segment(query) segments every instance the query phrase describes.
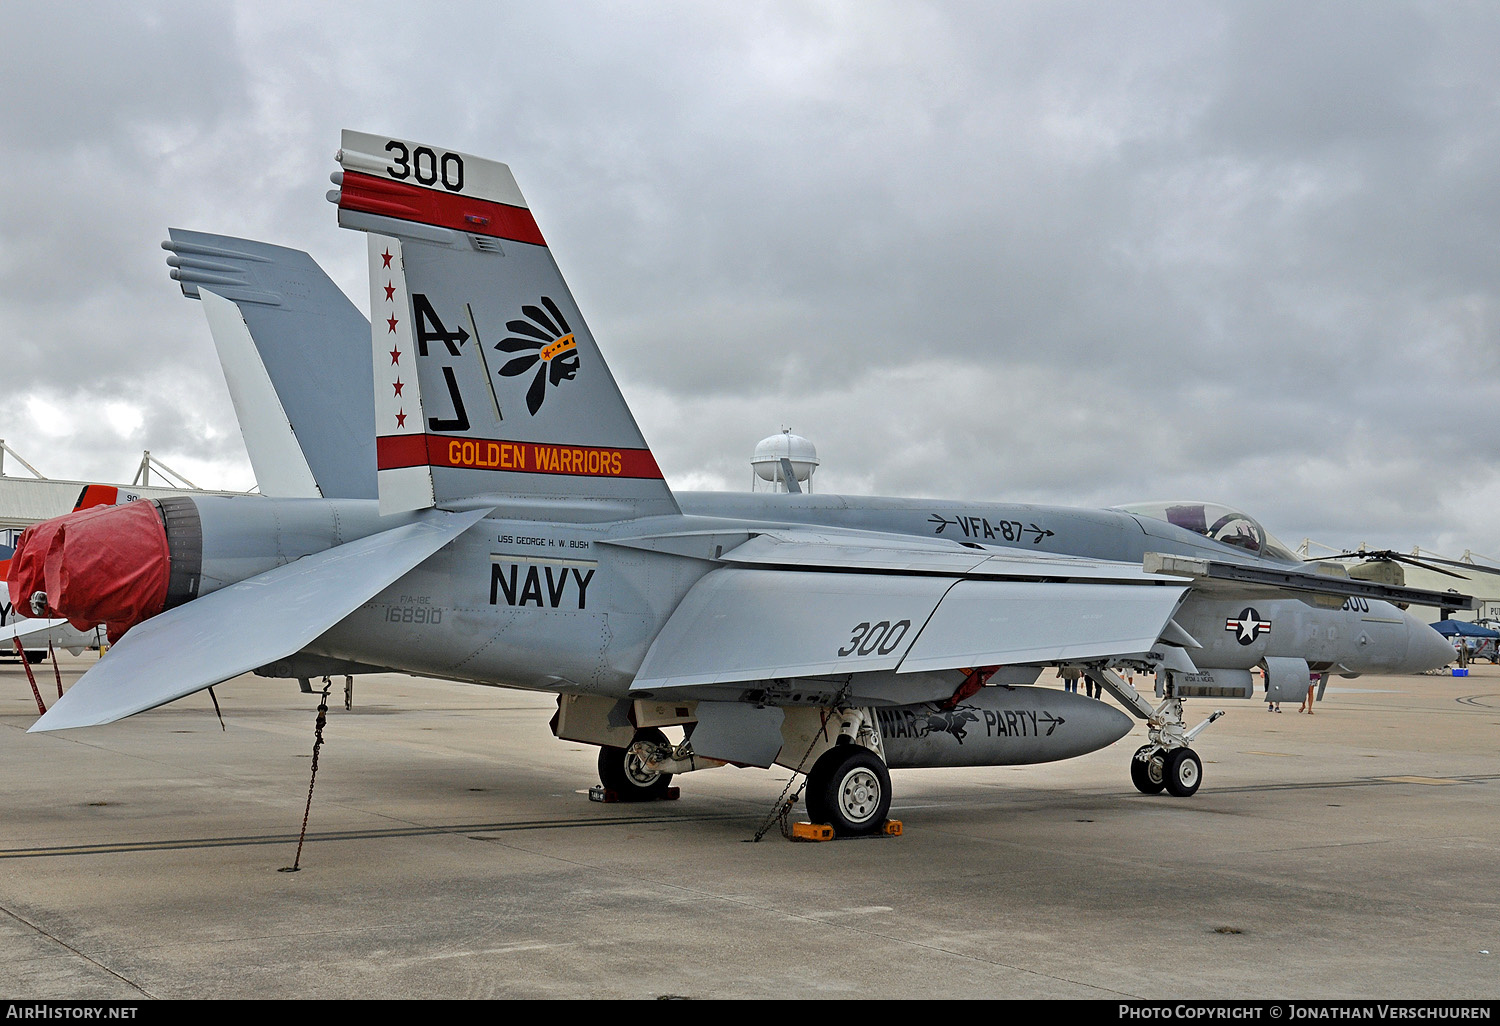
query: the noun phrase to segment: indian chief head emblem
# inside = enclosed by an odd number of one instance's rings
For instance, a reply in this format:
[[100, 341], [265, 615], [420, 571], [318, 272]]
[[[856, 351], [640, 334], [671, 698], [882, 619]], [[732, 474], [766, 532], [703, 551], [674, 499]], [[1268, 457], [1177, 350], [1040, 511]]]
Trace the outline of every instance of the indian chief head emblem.
[[536, 370], [526, 395], [527, 406], [530, 413], [535, 416], [546, 397], [548, 385], [557, 386], [561, 381], [574, 379], [579, 367], [575, 337], [558, 307], [550, 298], [543, 296], [540, 301], [546, 310], [534, 305], [526, 305], [521, 308], [525, 318], [508, 321], [506, 327], [513, 334], [499, 341], [494, 348], [501, 351], [518, 354], [498, 370], [502, 376], [522, 375], [535, 366]]

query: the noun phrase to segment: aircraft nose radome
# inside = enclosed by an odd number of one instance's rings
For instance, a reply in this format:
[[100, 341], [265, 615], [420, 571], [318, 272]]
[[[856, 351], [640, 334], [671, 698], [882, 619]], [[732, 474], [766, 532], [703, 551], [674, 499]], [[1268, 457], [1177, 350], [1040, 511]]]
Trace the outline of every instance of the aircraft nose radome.
[[1408, 628], [1407, 672], [1418, 672], [1438, 668], [1454, 660], [1454, 649], [1450, 642], [1430, 626], [1407, 613], [1405, 617]]

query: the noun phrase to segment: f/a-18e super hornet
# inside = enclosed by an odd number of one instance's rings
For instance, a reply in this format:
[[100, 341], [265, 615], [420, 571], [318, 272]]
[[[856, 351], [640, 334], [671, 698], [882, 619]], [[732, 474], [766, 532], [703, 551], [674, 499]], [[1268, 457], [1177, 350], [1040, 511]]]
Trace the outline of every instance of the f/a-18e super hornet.
[[[315, 488], [324, 498], [210, 497], [166, 499], [78, 513], [33, 527], [21, 538], [8, 580], [31, 614], [107, 626], [118, 642], [31, 730], [107, 724], [251, 671], [290, 677], [387, 670], [558, 694], [557, 736], [599, 745], [601, 782], [623, 799], [659, 797], [673, 775], [722, 765], [783, 766], [805, 774], [808, 818], [848, 835], [881, 830], [892, 801], [888, 767], [1037, 764], [1097, 751], [1127, 734], [1131, 718], [1106, 703], [1034, 683], [1048, 667], [1075, 665], [1148, 723], [1149, 742], [1131, 760], [1131, 779], [1142, 792], [1195, 793], [1202, 765], [1189, 743], [1217, 714], [1188, 730], [1181, 708], [1185, 696], [1250, 697], [1257, 666], [1271, 696], [1303, 697], [1311, 673], [1410, 672], [1443, 664], [1448, 644], [1391, 602], [1469, 606], [1466, 597], [1365, 582], [1296, 561], [1250, 517], [1199, 503], [1105, 510], [803, 495], [676, 495], [668, 488], [506, 165], [390, 137], [344, 132], [332, 198], [342, 226], [368, 233], [375, 497], [345, 497], [311, 468], [288, 488]], [[275, 296], [253, 287], [234, 251], [201, 240], [174, 247], [183, 283], [245, 311]], [[1157, 695], [1141, 695], [1117, 673], [1121, 667], [1155, 675]]]

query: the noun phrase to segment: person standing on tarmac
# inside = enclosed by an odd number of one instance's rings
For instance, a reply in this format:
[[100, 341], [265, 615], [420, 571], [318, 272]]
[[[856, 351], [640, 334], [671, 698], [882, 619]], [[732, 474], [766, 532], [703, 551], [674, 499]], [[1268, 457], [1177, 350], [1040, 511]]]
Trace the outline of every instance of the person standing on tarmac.
[[1314, 674], [1310, 676], [1305, 699], [1303, 703], [1299, 708], [1298, 713], [1306, 712], [1309, 716], [1313, 714], [1313, 703], [1315, 699], [1315, 690], [1316, 686], [1319, 681], [1319, 675]]

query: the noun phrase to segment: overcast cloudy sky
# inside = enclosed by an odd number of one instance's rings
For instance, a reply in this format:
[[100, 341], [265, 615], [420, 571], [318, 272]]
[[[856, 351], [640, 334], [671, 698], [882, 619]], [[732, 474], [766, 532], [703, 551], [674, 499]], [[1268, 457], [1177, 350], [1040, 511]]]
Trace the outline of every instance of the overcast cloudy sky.
[[325, 195], [341, 127], [415, 139], [509, 162], [671, 484], [746, 490], [754, 442], [784, 426], [813, 439], [823, 460], [815, 490], [1095, 505], [1164, 498], [1211, 498], [1248, 509], [1284, 540], [1500, 555], [1500, 172], [1500, 6], [1489, 2], [853, 3], [112, 3], [0, 4], [0, 142], [1, 437], [51, 477], [128, 481], [144, 448], [204, 486], [247, 488], [254, 484], [201, 311], [170, 282], [160, 244], [169, 226], [248, 236], [309, 251], [363, 308], [363, 237], [338, 229]]

